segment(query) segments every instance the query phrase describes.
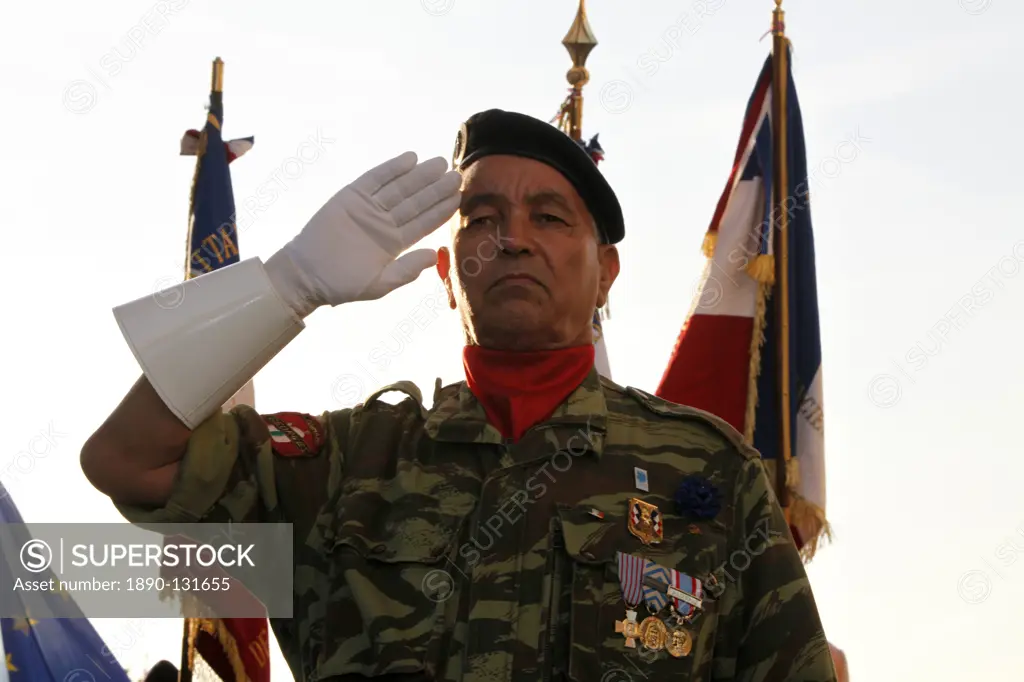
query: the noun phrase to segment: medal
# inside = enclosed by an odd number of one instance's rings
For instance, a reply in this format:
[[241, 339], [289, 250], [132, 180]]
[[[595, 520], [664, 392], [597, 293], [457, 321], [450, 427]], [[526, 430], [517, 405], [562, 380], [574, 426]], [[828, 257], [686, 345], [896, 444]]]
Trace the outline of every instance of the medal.
[[643, 501], [637, 498], [630, 498], [628, 503], [629, 507], [628, 519], [627, 523], [629, 532], [638, 538], [646, 545], [659, 544], [663, 538], [663, 530], [661, 513], [656, 506]]
[[666, 585], [669, 578], [669, 569], [647, 560], [644, 571], [642, 591], [645, 603], [651, 615], [642, 622], [639, 629], [640, 639], [645, 648], [654, 651], [659, 651], [665, 647], [668, 636], [668, 629], [662, 620], [657, 617], [657, 613], [663, 610], [668, 603], [668, 597], [665, 593], [664, 588], [652, 587], [652, 585]]
[[643, 587], [643, 581], [649, 561], [643, 558], [617, 551], [618, 574], [623, 597], [628, 607], [632, 609], [639, 605], [644, 596]]
[[672, 569], [668, 592], [672, 598], [674, 607], [682, 621], [691, 621], [697, 614], [697, 610], [702, 609], [703, 586], [701, 580]]
[[652, 615], [646, 618], [639, 626], [639, 637], [641, 642], [645, 648], [656, 651], [660, 650], [665, 647], [666, 641], [668, 637], [668, 630], [664, 623], [657, 617]]
[[652, 562], [648, 562], [644, 570], [643, 583], [643, 596], [650, 614], [656, 614], [663, 610], [668, 604], [669, 598], [665, 591], [670, 579], [670, 570]]
[[692, 638], [689, 632], [681, 628], [673, 628], [668, 633], [665, 647], [669, 654], [677, 658], [688, 656], [692, 649]]
[[636, 638], [639, 637], [639, 626], [636, 620], [637, 613], [632, 610], [627, 610], [625, 618], [620, 621], [615, 621], [615, 632], [625, 635], [625, 645], [630, 648], [636, 648]]
[[637, 615], [635, 609], [643, 598], [642, 582], [646, 566], [649, 562], [645, 559], [624, 553], [617, 552], [618, 574], [623, 597], [627, 607], [626, 617], [622, 620], [615, 622], [615, 632], [622, 635], [626, 638], [625, 645], [630, 648], [636, 648], [636, 640], [639, 636], [639, 626], [635, 619]]

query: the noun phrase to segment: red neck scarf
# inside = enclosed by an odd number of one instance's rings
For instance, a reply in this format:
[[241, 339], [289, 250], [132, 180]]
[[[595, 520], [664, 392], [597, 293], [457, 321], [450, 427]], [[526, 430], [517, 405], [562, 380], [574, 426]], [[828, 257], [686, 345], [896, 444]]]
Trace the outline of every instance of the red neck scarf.
[[594, 366], [595, 350], [592, 344], [548, 351], [522, 352], [502, 351], [467, 345], [464, 350], [464, 369], [469, 389], [481, 403], [490, 421], [504, 436], [517, 442], [528, 429], [550, 417], [555, 410], [583, 381]]

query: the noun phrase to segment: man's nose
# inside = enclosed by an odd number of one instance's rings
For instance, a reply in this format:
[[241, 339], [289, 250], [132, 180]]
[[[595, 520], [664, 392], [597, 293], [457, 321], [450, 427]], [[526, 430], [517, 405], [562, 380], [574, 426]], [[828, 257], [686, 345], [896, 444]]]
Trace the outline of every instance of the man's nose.
[[515, 211], [506, 222], [499, 231], [498, 238], [500, 251], [509, 255], [515, 255], [530, 252], [534, 248], [533, 235], [533, 230], [527, 214]]

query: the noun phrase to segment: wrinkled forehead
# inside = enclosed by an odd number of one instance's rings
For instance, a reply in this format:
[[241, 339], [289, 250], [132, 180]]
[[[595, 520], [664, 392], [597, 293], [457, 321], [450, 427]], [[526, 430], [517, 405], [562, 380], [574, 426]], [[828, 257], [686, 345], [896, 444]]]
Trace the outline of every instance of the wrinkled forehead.
[[475, 202], [480, 195], [499, 196], [514, 204], [526, 203], [540, 196], [557, 196], [577, 211], [587, 211], [584, 202], [568, 179], [553, 167], [533, 159], [507, 155], [494, 155], [481, 158], [462, 171], [462, 209]]

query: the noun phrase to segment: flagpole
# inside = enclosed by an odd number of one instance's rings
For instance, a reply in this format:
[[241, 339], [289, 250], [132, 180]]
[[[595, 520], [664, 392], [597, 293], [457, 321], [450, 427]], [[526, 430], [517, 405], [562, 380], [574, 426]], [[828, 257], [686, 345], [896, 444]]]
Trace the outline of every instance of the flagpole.
[[[586, 13], [585, 0], [579, 0], [577, 13], [570, 28], [562, 41], [572, 60], [573, 65], [566, 74], [566, 78], [571, 87], [570, 92], [552, 121], [572, 139], [582, 145], [583, 88], [589, 81], [589, 72], [586, 67], [587, 58], [598, 42], [589, 24]], [[599, 373], [610, 378], [611, 374], [606, 347], [603, 340], [602, 320], [610, 319], [610, 302], [606, 301], [602, 309], [595, 310], [593, 321], [595, 344], [595, 364]]]
[[572, 88], [569, 105], [568, 134], [574, 141], [580, 141], [582, 137], [582, 122], [583, 104], [582, 89], [589, 81], [589, 73], [585, 66], [588, 55], [598, 43], [587, 21], [585, 0], [580, 0], [576, 16], [562, 43], [570, 55], [573, 65], [566, 75], [567, 80]]
[[775, 176], [775, 214], [778, 218], [774, 236], [777, 323], [779, 375], [778, 395], [780, 411], [779, 452], [776, 471], [776, 486], [780, 502], [788, 521], [790, 504], [787, 481], [787, 475], [791, 457], [791, 427], [789, 329], [788, 230], [789, 216], [787, 210], [788, 178], [786, 100], [788, 77], [788, 41], [785, 35], [784, 12], [781, 7], [783, 0], [776, 0], [772, 23], [773, 43], [773, 107]]
[[[194, 216], [196, 184], [198, 177], [206, 144], [205, 132], [201, 131], [199, 147], [197, 151], [196, 165], [190, 194], [188, 230], [186, 241], [187, 254], [185, 267], [186, 279], [194, 277], [192, 270], [192, 233]], [[193, 619], [185, 617], [183, 621], [183, 631], [181, 647], [181, 664], [179, 670], [179, 682], [192, 682], [191, 649], [193, 642], [190, 636]], [[211, 109], [220, 104], [218, 100], [222, 97], [224, 74], [224, 62], [218, 57], [213, 60], [211, 71], [210, 102]]]
[[179, 682], [192, 682], [192, 668], [190, 658], [190, 630], [191, 618], [183, 618], [183, 629], [181, 659], [179, 669]]

